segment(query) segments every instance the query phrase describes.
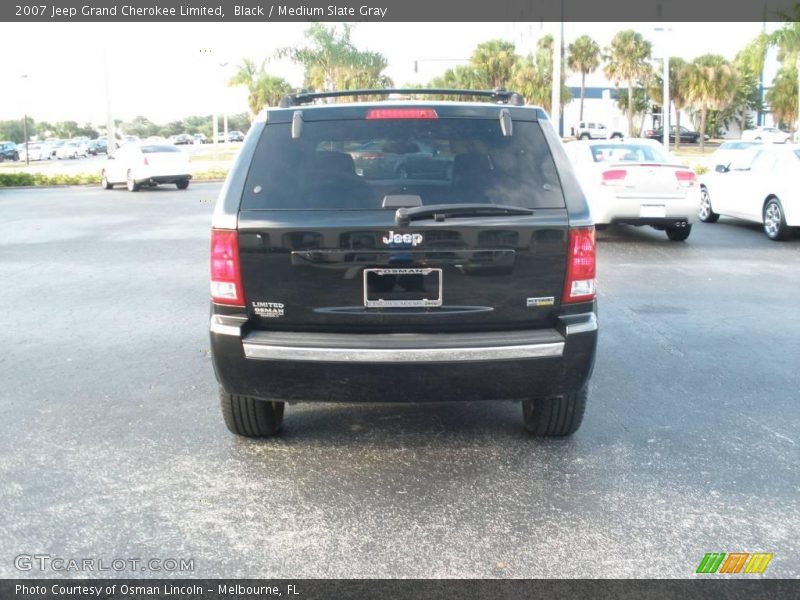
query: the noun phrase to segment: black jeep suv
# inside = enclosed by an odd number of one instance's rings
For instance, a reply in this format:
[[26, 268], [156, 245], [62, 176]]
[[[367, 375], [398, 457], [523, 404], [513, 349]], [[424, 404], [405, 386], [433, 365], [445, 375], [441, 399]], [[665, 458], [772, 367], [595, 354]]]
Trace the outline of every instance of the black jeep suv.
[[[380, 402], [423, 402], [485, 400], [522, 400], [525, 427], [536, 435], [567, 435], [576, 431], [583, 417], [597, 340], [594, 231], [587, 204], [554, 129], [542, 108], [524, 106], [520, 95], [505, 91], [425, 90], [365, 90], [349, 92], [302, 93], [284, 97], [280, 108], [267, 109], [250, 130], [216, 204], [211, 233], [211, 348], [225, 422], [232, 432], [248, 436], [272, 435], [281, 427], [285, 403], [305, 401]], [[395, 170], [356, 168], [368, 161], [397, 160], [379, 151], [390, 144], [394, 148], [431, 148], [426, 159], [438, 163], [399, 174]], [[473, 97], [474, 101], [380, 101], [318, 104], [317, 99], [344, 96], [374, 97], [388, 95]]]

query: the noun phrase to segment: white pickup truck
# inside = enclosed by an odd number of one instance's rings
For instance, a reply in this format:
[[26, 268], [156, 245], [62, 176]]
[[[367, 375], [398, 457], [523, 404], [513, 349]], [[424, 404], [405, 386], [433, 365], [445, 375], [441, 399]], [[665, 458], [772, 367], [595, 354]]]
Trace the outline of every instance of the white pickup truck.
[[612, 139], [617, 138], [621, 139], [625, 137], [623, 130], [619, 128], [608, 127], [604, 124], [599, 122], [582, 121], [574, 128], [573, 135], [578, 139]]

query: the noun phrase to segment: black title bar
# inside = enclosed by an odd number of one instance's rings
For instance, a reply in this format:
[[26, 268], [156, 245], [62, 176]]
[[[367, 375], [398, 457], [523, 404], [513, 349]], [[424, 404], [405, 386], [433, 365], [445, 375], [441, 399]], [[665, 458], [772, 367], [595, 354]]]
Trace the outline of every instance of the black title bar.
[[272, 2], [264, 0], [208, 0], [204, 3], [193, 0], [129, 0], [121, 2], [102, 0], [59, 0], [55, 1], [5, 0], [0, 5], [0, 21], [41, 22], [304, 22], [312, 21], [347, 22], [557, 22], [751, 22], [797, 20], [800, 15], [800, 3], [796, 0], [493, 0], [310, 0], [292, 2]]

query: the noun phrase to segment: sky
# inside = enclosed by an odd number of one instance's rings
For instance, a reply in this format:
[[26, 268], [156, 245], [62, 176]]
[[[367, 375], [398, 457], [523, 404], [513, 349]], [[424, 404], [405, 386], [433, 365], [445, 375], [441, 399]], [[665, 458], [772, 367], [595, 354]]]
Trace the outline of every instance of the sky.
[[[307, 23], [19, 23], [0, 23], [0, 34], [4, 47], [17, 50], [5, 53], [0, 65], [0, 119], [20, 118], [25, 111], [36, 120], [105, 123], [108, 88], [114, 117], [127, 120], [142, 114], [159, 124], [197, 114], [246, 112], [246, 90], [224, 85], [244, 56], [258, 60], [273, 57], [278, 48], [303, 45]], [[449, 68], [466, 61], [477, 43], [499, 37], [515, 42], [520, 53], [531, 52], [539, 38], [556, 30], [556, 23], [362, 23], [354, 28], [353, 38], [359, 49], [379, 51], [389, 59], [387, 73], [397, 85], [426, 82]], [[583, 33], [591, 36], [603, 47], [621, 29], [634, 28], [654, 43], [656, 57], [666, 45], [670, 54], [689, 60], [704, 53], [718, 53], [731, 60], [739, 49], [762, 30], [762, 23], [669, 23], [670, 33], [654, 32], [655, 23], [564, 23], [565, 45]], [[267, 69], [298, 87], [302, 84], [302, 69], [289, 61], [271, 58]], [[601, 73], [587, 79], [587, 85], [604, 85]], [[580, 77], [570, 77], [567, 85], [577, 85]], [[109, 74], [106, 86], [105, 64]], [[776, 26], [768, 23], [768, 31]]]

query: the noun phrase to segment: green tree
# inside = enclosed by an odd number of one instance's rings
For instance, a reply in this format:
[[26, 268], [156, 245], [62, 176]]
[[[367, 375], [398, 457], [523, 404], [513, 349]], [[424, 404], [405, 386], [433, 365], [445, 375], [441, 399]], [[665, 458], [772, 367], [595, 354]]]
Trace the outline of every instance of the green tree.
[[736, 93], [737, 80], [735, 69], [720, 55], [707, 54], [695, 59], [690, 73], [688, 92], [690, 103], [700, 114], [700, 142], [701, 152], [704, 152], [706, 127], [707, 119], [709, 110], [722, 110], [730, 105]]
[[568, 46], [568, 55], [567, 64], [568, 68], [574, 72], [581, 74], [580, 98], [580, 105], [579, 120], [583, 121], [584, 111], [585, 81], [586, 75], [595, 71], [600, 66], [600, 47], [589, 35], [582, 35]]
[[295, 62], [304, 65], [304, 87], [318, 90], [331, 91], [339, 89], [378, 88], [390, 86], [392, 81], [382, 73], [388, 63], [381, 53], [358, 50], [351, 39], [353, 26], [349, 24], [343, 24], [341, 30], [336, 27], [328, 27], [320, 23], [314, 23], [305, 32], [307, 43], [304, 47], [288, 47], [278, 51], [279, 57], [288, 57]]
[[473, 69], [479, 85], [484, 89], [506, 88], [511, 84], [514, 72], [520, 58], [516, 51], [515, 46], [512, 42], [497, 39], [484, 42], [477, 46], [470, 57], [470, 64]]
[[634, 96], [634, 83], [646, 79], [651, 70], [650, 61], [652, 50], [652, 44], [639, 33], [631, 29], [618, 32], [612, 40], [610, 45], [606, 50], [606, 65], [604, 69], [605, 75], [619, 87], [619, 81], [625, 81], [627, 85], [627, 112], [629, 133], [633, 134]]
[[[519, 61], [515, 72], [514, 83], [515, 89], [521, 93], [528, 103], [543, 107], [548, 113], [552, 111], [553, 50], [554, 46], [553, 36], [548, 34], [542, 37], [537, 43], [537, 49], [535, 53]], [[571, 93], [564, 83], [565, 75], [562, 70], [561, 91], [560, 100], [562, 109], [571, 99]]]
[[798, 116], [798, 74], [796, 65], [784, 65], [778, 72], [772, 86], [766, 93], [766, 99], [774, 116], [780, 123], [788, 125], [793, 136], [796, 131], [796, 124]]
[[[778, 48], [778, 58], [782, 63], [781, 71], [784, 71], [783, 78], [794, 69], [798, 76], [800, 78], [800, 23], [795, 19], [800, 13], [799, 5], [795, 5], [792, 12], [794, 16], [789, 15], [787, 18], [794, 19], [787, 23], [780, 29], [772, 34], [769, 38], [769, 43]], [[784, 92], [788, 91], [787, 87], [788, 83], [783, 80], [779, 82], [777, 76], [774, 85], [781, 85]], [[795, 108], [795, 115], [800, 116], [799, 112], [800, 108]], [[795, 83], [800, 86], [800, 79]], [[792, 128], [795, 132], [794, 122]]]
[[228, 82], [228, 86], [244, 86], [248, 92], [248, 105], [250, 120], [251, 122], [265, 106], [276, 106], [282, 97], [291, 91], [291, 87], [287, 81], [282, 78], [270, 75], [266, 70], [266, 59], [259, 64], [248, 58], [244, 58], [238, 67], [236, 72]]

